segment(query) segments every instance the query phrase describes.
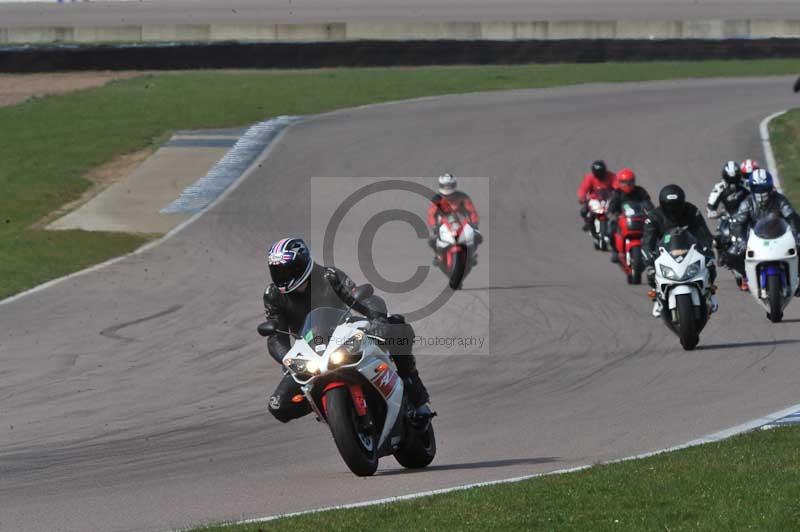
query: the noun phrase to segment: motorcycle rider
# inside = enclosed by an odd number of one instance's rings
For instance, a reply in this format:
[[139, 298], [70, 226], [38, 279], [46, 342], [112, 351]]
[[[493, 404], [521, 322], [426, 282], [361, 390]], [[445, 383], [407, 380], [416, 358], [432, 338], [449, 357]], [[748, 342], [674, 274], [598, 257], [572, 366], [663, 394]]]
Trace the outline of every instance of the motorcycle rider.
[[[613, 244], [613, 236], [618, 229], [617, 219], [622, 212], [623, 204], [627, 202], [645, 204], [645, 212], [649, 212], [653, 207], [650, 196], [644, 188], [636, 184], [636, 177], [634, 172], [628, 168], [623, 168], [616, 175], [617, 186], [613, 193], [609, 202], [607, 211], [610, 219], [608, 237]], [[619, 262], [618, 250], [612, 243], [611, 250], [611, 262]]]
[[[722, 180], [716, 184], [709, 195], [707, 205], [707, 214], [710, 219], [720, 219], [717, 235], [715, 237], [715, 247], [718, 251], [721, 265], [726, 265], [726, 251], [730, 243], [722, 232], [726, 226], [730, 229], [731, 218], [735, 215], [743, 201], [749, 196], [750, 192], [743, 182], [741, 167], [752, 168], [754, 161], [748, 159], [749, 163], [740, 165], [733, 161], [726, 162], [721, 172]], [[742, 288], [742, 275], [734, 269], [734, 274], [737, 284]]]
[[[743, 277], [742, 283], [744, 291], [748, 289], [744, 268], [744, 257], [749, 230], [761, 218], [768, 215], [773, 215], [781, 217], [789, 224], [793, 231], [797, 242], [798, 251], [800, 252], [800, 217], [787, 198], [776, 190], [773, 177], [769, 172], [763, 169], [756, 169], [750, 176], [749, 180], [750, 196], [740, 204], [739, 208], [732, 219], [732, 233], [736, 238], [729, 248], [727, 260]], [[800, 297], [800, 287], [796, 295]]]
[[614, 189], [616, 185], [616, 176], [608, 170], [604, 161], [600, 160], [596, 160], [591, 164], [590, 173], [586, 174], [576, 191], [580, 205], [581, 203], [580, 215], [584, 222], [582, 230], [588, 232], [591, 228], [592, 220], [588, 205], [591, 194], [601, 193], [605, 191], [610, 194]]
[[[648, 212], [648, 217], [645, 221], [645, 226], [642, 244], [645, 261], [648, 265], [646, 271], [648, 283], [651, 288], [651, 296], [655, 299], [652, 313], [654, 317], [660, 317], [662, 310], [661, 302], [655, 296], [655, 261], [658, 255], [658, 244], [665, 234], [676, 227], [685, 227], [695, 238], [698, 242], [698, 251], [704, 254], [707, 258], [706, 266], [709, 272], [709, 283], [713, 288], [717, 273], [714, 261], [713, 238], [699, 209], [694, 205], [686, 201], [683, 189], [677, 185], [671, 184], [663, 187], [659, 194], [659, 207]], [[718, 308], [718, 303], [712, 287], [710, 301], [710, 309], [713, 314]]]
[[[370, 320], [370, 333], [386, 339], [399, 374], [407, 387], [410, 399], [416, 410], [416, 419], [423, 421], [434, 415], [428, 404], [429, 395], [419, 376], [412, 351], [414, 333], [413, 328], [400, 317], [387, 315], [387, 308], [383, 299], [375, 295], [363, 301], [355, 301], [352, 296], [356, 286], [345, 273], [335, 267], [324, 267], [314, 262], [309, 248], [301, 238], [284, 238], [277, 241], [268, 249], [267, 259], [272, 281], [265, 290], [263, 299], [267, 320], [273, 322], [277, 330], [299, 333], [309, 311], [319, 307], [331, 307], [345, 309], [351, 306]], [[312, 410], [306, 400], [294, 402], [293, 398], [302, 392], [290, 374], [286, 373], [269, 400], [269, 411], [275, 418], [284, 423], [305, 415]], [[291, 347], [289, 335], [277, 333], [268, 338], [268, 352], [280, 364]]]
[[[451, 173], [445, 173], [438, 178], [439, 193], [434, 195], [428, 208], [427, 219], [429, 230], [429, 245], [436, 253], [436, 244], [439, 233], [440, 219], [454, 213], [461, 213], [467, 217], [474, 232], [475, 250], [482, 241], [482, 236], [479, 230], [479, 217], [476, 209], [469, 195], [462, 191], [457, 190], [457, 181]], [[441, 260], [437, 252], [434, 258], [434, 265], [438, 265]], [[473, 255], [473, 261], [476, 261], [476, 255]]]

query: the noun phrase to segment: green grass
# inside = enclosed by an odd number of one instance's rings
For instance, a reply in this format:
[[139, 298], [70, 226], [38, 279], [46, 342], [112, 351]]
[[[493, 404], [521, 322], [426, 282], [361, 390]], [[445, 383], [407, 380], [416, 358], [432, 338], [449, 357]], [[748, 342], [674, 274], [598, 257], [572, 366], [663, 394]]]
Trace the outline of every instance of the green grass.
[[456, 492], [397, 503], [356, 509], [332, 511], [244, 526], [224, 526], [196, 529], [205, 532], [302, 532], [367, 530], [393, 532], [404, 530], [445, 532], [452, 531], [590, 531], [594, 532], [689, 531], [781, 531], [800, 530], [800, 427], [795, 426], [767, 431], [758, 431], [715, 443], [633, 461], [596, 466], [581, 472], [543, 477], [522, 482]]
[[137, 247], [145, 240], [142, 236], [80, 232], [53, 233], [30, 229], [31, 225], [64, 204], [79, 197], [90, 184], [82, 177], [91, 169], [118, 156], [153, 145], [172, 130], [240, 126], [280, 114], [310, 114], [363, 104], [450, 93], [545, 87], [593, 82], [615, 82], [751, 75], [756, 76], [791, 74], [800, 70], [800, 60], [732, 61], [538, 65], [503, 67], [470, 67], [395, 69], [343, 69], [314, 71], [163, 74], [113, 83], [105, 87], [71, 94], [37, 99], [0, 111], [0, 298]]
[[775, 154], [782, 185], [785, 192], [796, 208], [800, 208], [800, 109], [796, 109], [770, 122], [770, 136]]

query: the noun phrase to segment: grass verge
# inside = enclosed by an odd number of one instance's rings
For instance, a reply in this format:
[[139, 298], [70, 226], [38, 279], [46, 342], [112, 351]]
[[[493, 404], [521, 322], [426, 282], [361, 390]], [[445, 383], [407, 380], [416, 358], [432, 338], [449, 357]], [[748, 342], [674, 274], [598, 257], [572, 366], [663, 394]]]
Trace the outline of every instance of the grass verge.
[[365, 530], [380, 531], [414, 530], [439, 532], [500, 530], [507, 531], [593, 531], [597, 532], [686, 531], [728, 532], [733, 530], [776, 531], [800, 530], [800, 486], [797, 469], [800, 458], [800, 425], [771, 430], [751, 432], [720, 442], [663, 454], [649, 458], [593, 467], [584, 471], [538, 478], [522, 482], [467, 490], [385, 505], [317, 513], [258, 524], [197, 528], [194, 532], [301, 532]]
[[800, 109], [795, 109], [771, 121], [770, 126], [770, 137], [774, 152], [782, 185], [784, 192], [796, 208], [800, 208]]
[[372, 69], [345, 69], [279, 72], [202, 72], [156, 75], [112, 83], [101, 88], [32, 100], [16, 106], [0, 108], [0, 285], [0, 298], [136, 248], [145, 240], [144, 236], [73, 231], [53, 233], [30, 228], [33, 224], [62, 205], [78, 198], [90, 184], [84, 177], [91, 169], [122, 155], [149, 147], [173, 130], [238, 126], [281, 114], [310, 114], [365, 104], [451, 93], [549, 87], [594, 82], [619, 82], [735, 76], [760, 76], [794, 74], [800, 67], [799, 60], [772, 60], [538, 65], [499, 67], [475, 67]]

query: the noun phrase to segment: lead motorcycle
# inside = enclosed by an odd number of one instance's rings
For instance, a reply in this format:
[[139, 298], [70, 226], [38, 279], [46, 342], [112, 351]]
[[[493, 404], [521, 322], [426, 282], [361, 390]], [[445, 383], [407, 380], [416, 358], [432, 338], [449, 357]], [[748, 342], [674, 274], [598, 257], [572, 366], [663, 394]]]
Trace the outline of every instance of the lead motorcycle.
[[798, 260], [795, 235], [790, 227], [782, 218], [768, 216], [759, 220], [749, 233], [745, 258], [745, 271], [750, 282], [749, 287], [751, 293], [767, 312], [767, 318], [775, 324], [783, 319], [783, 311], [791, 300], [798, 286]]
[[[293, 401], [308, 401], [318, 420], [328, 425], [339, 452], [349, 469], [358, 476], [371, 476], [376, 472], [380, 457], [391, 455], [405, 468], [421, 468], [430, 464], [437, 451], [432, 421], [428, 420], [420, 426], [414, 419], [414, 409], [394, 364], [384, 347], [385, 339], [368, 334], [369, 321], [346, 310], [320, 306], [309, 313], [298, 335], [292, 335], [295, 343], [283, 359], [283, 365], [301, 387], [302, 396], [296, 396]], [[273, 322], [264, 322], [257, 329], [262, 336], [291, 333], [277, 330]], [[372, 296], [372, 286], [365, 285], [356, 289], [355, 300], [360, 301]]]
[[677, 228], [664, 235], [658, 249], [658, 256], [655, 261], [655, 277], [656, 287], [655, 294], [662, 307], [661, 315], [667, 327], [679, 337], [682, 347], [686, 350], [693, 350], [699, 342], [699, 335], [707, 323], [710, 312], [709, 300], [712, 288], [709, 281], [709, 274], [706, 263], [708, 258], [697, 249], [697, 240], [685, 228]]
[[436, 241], [436, 249], [438, 264], [443, 273], [448, 276], [450, 288], [454, 290], [460, 289], [464, 279], [472, 268], [475, 257], [476, 247], [476, 231], [472, 226], [468, 217], [462, 213], [452, 213], [442, 218], [438, 230], [438, 237]]

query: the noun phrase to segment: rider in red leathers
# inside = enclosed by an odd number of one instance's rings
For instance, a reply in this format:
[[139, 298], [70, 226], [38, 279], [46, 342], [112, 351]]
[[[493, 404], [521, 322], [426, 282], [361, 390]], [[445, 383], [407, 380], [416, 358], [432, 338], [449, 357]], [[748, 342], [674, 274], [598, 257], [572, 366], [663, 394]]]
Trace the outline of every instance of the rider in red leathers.
[[[475, 244], [476, 248], [483, 240], [478, 228], [479, 217], [476, 209], [471, 199], [466, 193], [456, 190], [457, 181], [449, 172], [438, 178], [439, 192], [431, 198], [431, 203], [428, 209], [429, 244], [436, 252], [436, 242], [441, 218], [458, 211], [468, 217], [475, 234]], [[437, 255], [434, 259], [434, 265], [438, 265], [441, 258]]]
[[591, 173], [586, 174], [583, 179], [577, 190], [578, 201], [581, 205], [580, 215], [584, 222], [582, 229], [584, 231], [589, 231], [591, 227], [591, 219], [588, 207], [588, 201], [591, 194], [605, 191], [610, 194], [616, 187], [616, 178], [615, 174], [607, 170], [606, 164], [601, 160], [597, 160], [592, 163], [591, 168]]

